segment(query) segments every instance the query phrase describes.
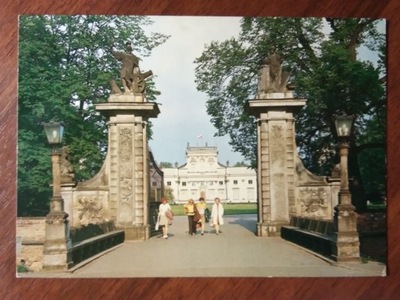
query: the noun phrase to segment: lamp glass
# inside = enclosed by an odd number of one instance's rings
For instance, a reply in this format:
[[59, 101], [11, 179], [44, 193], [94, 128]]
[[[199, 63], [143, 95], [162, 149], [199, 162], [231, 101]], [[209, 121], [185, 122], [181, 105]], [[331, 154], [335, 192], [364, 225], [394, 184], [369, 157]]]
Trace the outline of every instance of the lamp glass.
[[350, 115], [352, 116], [340, 116], [336, 118], [335, 123], [337, 133], [338, 137], [349, 137], [350, 135], [354, 119], [354, 116]]
[[64, 130], [64, 126], [61, 124], [63, 123], [57, 122], [52, 121], [48, 123], [43, 123], [43, 124], [48, 141], [49, 144], [61, 144]]

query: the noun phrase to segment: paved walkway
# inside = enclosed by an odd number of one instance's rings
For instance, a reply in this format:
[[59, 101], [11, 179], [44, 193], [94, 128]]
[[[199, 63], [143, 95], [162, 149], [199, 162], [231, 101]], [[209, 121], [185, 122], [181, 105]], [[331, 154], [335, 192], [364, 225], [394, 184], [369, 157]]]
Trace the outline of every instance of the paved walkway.
[[170, 237], [166, 240], [160, 236], [154, 237], [147, 241], [127, 242], [67, 272], [59, 273], [33, 273], [23, 276], [36, 277], [62, 277], [66, 278], [109, 277], [251, 277], [338, 277], [385, 276], [385, 265], [373, 262], [342, 266], [312, 253], [307, 250], [279, 238], [262, 238], [255, 236], [256, 222], [256, 216], [252, 215], [225, 216], [225, 225], [221, 226], [222, 234], [216, 235], [214, 229], [207, 224], [205, 235], [188, 236], [187, 217], [175, 217], [174, 222], [170, 229]]

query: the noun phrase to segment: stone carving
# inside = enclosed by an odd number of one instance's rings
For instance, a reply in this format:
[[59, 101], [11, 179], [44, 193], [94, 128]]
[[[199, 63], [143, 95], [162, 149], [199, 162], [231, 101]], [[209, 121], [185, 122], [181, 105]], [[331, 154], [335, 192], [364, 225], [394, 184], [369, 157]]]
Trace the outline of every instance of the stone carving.
[[97, 196], [80, 196], [78, 199], [78, 215], [79, 221], [81, 225], [94, 224], [103, 222], [105, 220], [104, 216], [103, 205], [101, 201], [99, 200]]
[[[122, 62], [122, 66], [120, 71], [120, 75], [123, 87], [125, 93], [143, 94], [145, 90], [145, 79], [153, 74], [151, 70], [143, 73], [140, 71], [139, 64], [139, 58], [132, 53], [132, 44], [129, 42], [127, 42], [125, 52], [121, 52], [115, 51], [111, 49], [111, 52], [116, 59]], [[111, 81], [112, 93], [116, 94], [121, 93], [120, 89], [116, 86], [115, 81]]]
[[278, 139], [284, 138], [283, 137], [283, 130], [282, 126], [278, 125], [273, 125], [271, 129], [272, 133], [272, 137]]
[[110, 80], [111, 92], [111, 94], [120, 94], [122, 93], [120, 89], [115, 81], [116, 80]]
[[70, 216], [66, 213], [58, 212], [50, 212], [46, 217], [46, 221], [44, 221], [48, 224], [57, 224], [68, 223], [68, 216]]
[[75, 182], [75, 176], [74, 169], [72, 165], [69, 160], [69, 156], [70, 150], [68, 146], [64, 146], [61, 151], [60, 164], [60, 180], [61, 184], [66, 183], [71, 183]]
[[283, 167], [285, 162], [285, 144], [283, 128], [281, 125], [272, 125], [271, 128], [271, 137], [270, 142], [271, 160], [273, 165]]
[[331, 172], [331, 177], [336, 178], [340, 178], [341, 176], [341, 171], [340, 164], [336, 164], [336, 166], [335, 164]]
[[282, 71], [282, 64], [284, 60], [282, 56], [277, 53], [275, 47], [272, 47], [268, 56], [263, 60], [262, 65], [259, 71], [259, 77], [258, 92], [259, 94], [266, 93], [281, 93], [289, 91], [287, 85], [290, 73], [286, 71]]
[[119, 221], [122, 223], [132, 222], [132, 209], [133, 195], [132, 191], [133, 185], [132, 155], [132, 130], [129, 128], [120, 128], [119, 137], [119, 153], [120, 161], [119, 168], [120, 172], [119, 179], [120, 184], [119, 185], [121, 198], [120, 199], [120, 204], [121, 208], [119, 212]]
[[325, 188], [321, 187], [317, 188], [312, 188], [306, 187], [308, 188], [300, 188], [299, 195], [299, 200], [301, 207], [301, 216], [304, 217], [322, 218], [327, 217], [328, 209], [327, 198], [327, 194]]
[[120, 128], [119, 141], [119, 154], [122, 161], [128, 161], [131, 159], [132, 147], [132, 130], [129, 128]]

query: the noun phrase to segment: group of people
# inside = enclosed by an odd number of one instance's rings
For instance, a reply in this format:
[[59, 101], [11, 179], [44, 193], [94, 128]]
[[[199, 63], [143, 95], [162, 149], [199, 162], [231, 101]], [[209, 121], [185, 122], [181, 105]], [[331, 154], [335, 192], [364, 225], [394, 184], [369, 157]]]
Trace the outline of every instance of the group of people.
[[207, 207], [206, 203], [203, 197], [200, 197], [198, 203], [194, 203], [194, 199], [189, 199], [188, 204], [184, 205], [185, 213], [188, 217], [189, 235], [194, 235], [197, 231], [198, 226], [201, 230], [201, 235], [204, 235], [205, 231], [205, 224], [210, 218], [210, 225], [215, 228], [216, 234], [218, 235], [220, 231], [220, 225], [223, 225], [223, 221], [224, 209], [222, 204], [219, 198], [215, 198], [213, 206], [211, 212], [211, 218], [209, 215], [209, 211]]
[[[186, 214], [188, 216], [189, 234], [191, 236], [195, 235], [198, 227], [201, 231], [201, 235], [204, 235], [205, 231], [205, 226], [206, 222], [210, 221], [210, 226], [215, 227], [215, 232], [218, 236], [220, 232], [220, 225], [224, 224], [223, 216], [224, 214], [224, 208], [219, 198], [215, 198], [214, 203], [211, 210], [211, 215], [204, 198], [200, 197], [198, 203], [195, 203], [193, 199], [189, 199], [188, 203], [184, 205], [185, 216]], [[172, 222], [173, 216], [171, 206], [167, 202], [167, 198], [162, 198], [161, 201], [162, 202], [159, 207], [158, 220], [158, 227], [162, 229], [163, 234], [163, 238], [168, 239], [168, 229]]]

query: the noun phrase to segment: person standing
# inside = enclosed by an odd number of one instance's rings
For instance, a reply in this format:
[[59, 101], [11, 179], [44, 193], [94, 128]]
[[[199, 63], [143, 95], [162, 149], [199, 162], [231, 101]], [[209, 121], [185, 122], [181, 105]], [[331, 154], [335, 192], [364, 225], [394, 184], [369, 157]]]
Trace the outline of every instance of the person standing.
[[162, 229], [164, 239], [168, 239], [168, 229], [170, 224], [172, 224], [172, 220], [173, 216], [171, 207], [169, 203], [167, 203], [167, 199], [165, 197], [161, 198], [162, 203], [159, 206], [159, 211], [158, 215], [159, 219], [159, 227], [163, 228]]
[[193, 236], [193, 234], [196, 234], [196, 228], [197, 222], [195, 219], [196, 211], [197, 209], [193, 199], [189, 199], [188, 203], [184, 205], [185, 213], [188, 217], [189, 233], [190, 236]]
[[203, 197], [200, 197], [199, 199], [199, 203], [196, 204], [196, 206], [200, 216], [201, 228], [201, 235], [204, 235], [206, 219], [205, 221], [205, 211], [207, 207], [206, 203]]
[[212, 226], [215, 226], [216, 234], [218, 235], [220, 231], [220, 225], [222, 225], [224, 224], [223, 217], [224, 213], [224, 209], [222, 203], [221, 203], [219, 198], [215, 198], [215, 200], [212, 208], [211, 217]]

